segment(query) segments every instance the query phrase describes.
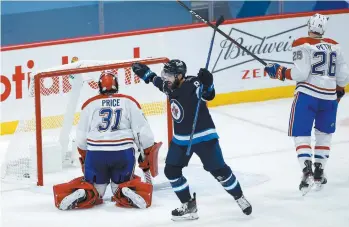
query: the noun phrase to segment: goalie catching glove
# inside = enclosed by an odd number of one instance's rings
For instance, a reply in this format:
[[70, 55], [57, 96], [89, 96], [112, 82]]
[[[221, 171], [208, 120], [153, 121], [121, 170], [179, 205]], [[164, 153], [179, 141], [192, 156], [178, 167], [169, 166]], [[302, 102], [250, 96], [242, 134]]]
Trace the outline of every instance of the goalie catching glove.
[[159, 150], [162, 145], [162, 142], [158, 142], [160, 143], [153, 143], [155, 144], [145, 149], [144, 150], [144, 160], [140, 154], [138, 160], [139, 165], [139, 169], [140, 168], [144, 171], [150, 170], [152, 177], [156, 177], [158, 174], [158, 156]]

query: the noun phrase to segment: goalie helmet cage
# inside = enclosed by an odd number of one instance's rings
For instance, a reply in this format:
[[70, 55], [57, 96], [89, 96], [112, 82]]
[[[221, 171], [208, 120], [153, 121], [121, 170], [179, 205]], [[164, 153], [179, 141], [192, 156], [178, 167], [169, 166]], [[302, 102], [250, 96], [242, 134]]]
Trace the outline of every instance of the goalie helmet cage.
[[[69, 105], [77, 105], [77, 100], [79, 97], [83, 84], [94, 85], [94, 90], [98, 87], [97, 82], [101, 71], [114, 69], [118, 75], [119, 87], [120, 93], [124, 94], [122, 91], [123, 85], [120, 81], [119, 75], [122, 73], [117, 69], [124, 69], [126, 77], [125, 81], [131, 81], [131, 67], [134, 62], [140, 62], [144, 64], [150, 65], [151, 68], [157, 65], [161, 65], [169, 61], [169, 59], [164, 57], [159, 58], [133, 59], [121, 61], [80, 61], [45, 70], [35, 73], [33, 77], [30, 78], [29, 93], [30, 96], [34, 96], [35, 116], [35, 143], [36, 155], [36, 160], [31, 160], [34, 169], [36, 163], [37, 185], [42, 187], [44, 183], [43, 146], [43, 120], [45, 116], [42, 116], [42, 96], [46, 95], [41, 91], [46, 89], [43, 84], [45, 78], [51, 78], [52, 79], [64, 76], [69, 76], [71, 83], [71, 93], [76, 92], [78, 97], [71, 95], [75, 101], [73, 102], [69, 101], [68, 108], [67, 112], [74, 110], [71, 114], [64, 114], [63, 124], [57, 127], [62, 127], [60, 133], [60, 137], [65, 136], [65, 144], [62, 145], [62, 154], [64, 151], [64, 147], [67, 147], [69, 138], [67, 134], [67, 130], [63, 131], [64, 127], [68, 128], [69, 134], [73, 126], [73, 122], [77, 123], [75, 118], [76, 106], [72, 109]], [[161, 103], [166, 120], [166, 125], [167, 141], [162, 141], [168, 144], [171, 140], [173, 131], [172, 120], [169, 101], [166, 96], [163, 96]], [[159, 109], [159, 101], [155, 100], [154, 102], [146, 103], [140, 102], [144, 113], [145, 112], [143, 107], [146, 106], [152, 110], [156, 114], [163, 111]], [[148, 95], [148, 89], [151, 87], [148, 87], [143, 90], [146, 95], [142, 94], [142, 89], [136, 88], [132, 90], [141, 98]], [[144, 87], [144, 83], [140, 81], [138, 77], [134, 76], [134, 80], [140, 85]], [[98, 76], [90, 77], [88, 76], [94, 72], [99, 72]], [[161, 96], [161, 92], [157, 90], [154, 99]], [[26, 171], [17, 170], [25, 177]], [[74, 89], [77, 83], [80, 89]], [[132, 83], [127, 83], [129, 87], [133, 86]], [[126, 94], [135, 97], [132, 93], [126, 93]], [[6, 168], [11, 168], [11, 165], [7, 165]], [[87, 97], [83, 102], [91, 97]], [[61, 137], [59, 142], [62, 142]], [[11, 150], [6, 151], [11, 153]], [[139, 101], [137, 97], [134, 98]], [[72, 150], [72, 152], [78, 152], [73, 150]]]

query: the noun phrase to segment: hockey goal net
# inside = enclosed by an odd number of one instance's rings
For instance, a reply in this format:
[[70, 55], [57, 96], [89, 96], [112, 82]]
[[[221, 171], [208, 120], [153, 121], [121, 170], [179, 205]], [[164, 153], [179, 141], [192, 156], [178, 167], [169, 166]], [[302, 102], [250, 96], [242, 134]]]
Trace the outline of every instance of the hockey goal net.
[[39, 186], [43, 185], [46, 174], [59, 172], [68, 167], [74, 166], [79, 167], [77, 150], [75, 143], [75, 128], [79, 120], [79, 116], [82, 104], [88, 99], [98, 94], [98, 79], [101, 71], [113, 69], [117, 71], [120, 93], [132, 96], [139, 102], [153, 130], [156, 141], [162, 141], [163, 145], [160, 154], [160, 159], [165, 156], [168, 143], [172, 135], [172, 122], [167, 97], [152, 85], [147, 85], [132, 73], [131, 65], [135, 62], [139, 62], [149, 65], [154, 72], [159, 73], [164, 63], [168, 62], [168, 58], [157, 58], [135, 59], [120, 61], [100, 61], [80, 60], [73, 58], [71, 63], [33, 73], [30, 79], [28, 100], [31, 104], [23, 112], [23, 118], [19, 121], [16, 131], [9, 144], [6, 156], [2, 165], [2, 181], [29, 183], [35, 183]]

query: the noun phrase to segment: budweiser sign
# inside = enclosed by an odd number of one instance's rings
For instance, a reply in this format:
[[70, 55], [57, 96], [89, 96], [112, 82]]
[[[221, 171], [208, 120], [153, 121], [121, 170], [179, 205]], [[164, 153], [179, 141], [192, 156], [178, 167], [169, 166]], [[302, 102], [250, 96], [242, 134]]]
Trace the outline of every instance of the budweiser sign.
[[[236, 42], [243, 46], [251, 52], [267, 62], [275, 62], [285, 64], [293, 64], [288, 60], [292, 58], [284, 59], [280, 59], [279, 53], [284, 52], [288, 52], [292, 51], [292, 44], [294, 40], [300, 37], [298, 30], [308, 26], [306, 25], [302, 25], [300, 26], [294, 27], [283, 31], [279, 31], [273, 34], [263, 35], [251, 34], [247, 32], [234, 28], [230, 28], [229, 36], [236, 40]], [[225, 39], [226, 40], [221, 41], [220, 46], [221, 50], [215, 62], [214, 66], [212, 70], [213, 73], [218, 72], [237, 66], [251, 62], [256, 60], [248, 54], [248, 53], [241, 49], [229, 40]], [[268, 33], [268, 29], [266, 29], [264, 33]]]

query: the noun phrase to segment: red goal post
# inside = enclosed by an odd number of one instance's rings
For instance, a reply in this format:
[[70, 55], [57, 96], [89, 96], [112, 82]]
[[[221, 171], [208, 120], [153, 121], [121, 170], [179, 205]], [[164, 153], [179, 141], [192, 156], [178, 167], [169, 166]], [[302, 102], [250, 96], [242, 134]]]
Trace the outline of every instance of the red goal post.
[[[126, 81], [132, 80], [131, 75], [132, 74], [131, 67], [134, 62], [140, 62], [148, 65], [155, 72], [159, 74], [160, 72], [153, 69], [154, 67], [158, 70], [162, 69], [163, 64], [170, 60], [165, 57], [157, 58], [134, 59], [119, 61], [80, 61], [37, 72], [31, 77], [29, 89], [29, 96], [34, 96], [35, 113], [33, 130], [35, 134], [36, 161], [30, 160], [28, 166], [36, 162], [36, 169], [37, 181], [36, 183], [39, 187], [44, 185], [44, 151], [43, 137], [47, 133], [42, 130], [48, 129], [57, 128], [67, 136], [71, 131], [73, 123], [76, 124], [76, 112], [68, 114], [64, 113], [62, 119], [58, 123], [51, 121], [50, 126], [46, 126], [48, 121], [42, 113], [53, 108], [58, 102], [52, 99], [47, 102], [42, 100], [47, 99], [51, 95], [50, 92], [45, 93], [47, 90], [44, 79], [51, 78], [51, 84], [55, 82], [54, 78], [59, 78], [55, 81], [63, 81], [58, 77], [67, 76], [71, 76], [67, 80], [72, 78], [74, 82], [80, 80], [79, 78], [83, 78], [81, 84], [81, 93], [84, 89], [83, 84], [88, 83], [88, 88], [93, 88], [96, 93], [98, 77], [101, 71], [114, 69], [117, 70], [120, 92], [124, 94], [123, 90], [125, 90], [127, 95], [133, 96], [139, 101], [146, 115], [154, 115], [154, 121], [156, 123], [159, 117], [155, 116], [158, 113], [164, 114], [166, 119], [166, 126], [162, 125], [160, 127], [165, 127], [167, 132], [167, 137], [164, 142], [167, 146], [172, 137], [173, 128], [170, 107], [168, 99], [154, 86], [145, 84], [144, 82], [140, 82], [139, 78], [134, 75], [135, 85]], [[30, 170], [24, 170], [25, 167], [19, 167], [11, 172], [12, 164], [7, 164], [6, 169], [9, 173], [15, 174], [17, 179], [22, 177], [35, 178], [29, 174]], [[67, 83], [69, 87], [63, 89], [76, 92], [77, 96], [80, 96], [74, 86]], [[11, 154], [7, 157], [15, 157], [23, 160], [26, 155], [22, 154], [12, 155]], [[57, 94], [57, 91], [54, 95], [57, 100], [66, 96], [68, 94]], [[123, 68], [125, 76], [121, 82], [119, 76]], [[148, 100], [140, 100], [154, 93], [153, 97]], [[70, 113], [70, 101], [64, 104]], [[28, 131], [28, 129], [23, 130], [16, 128], [22, 133]], [[163, 133], [154, 130], [154, 135]], [[63, 129], [67, 125], [69, 131]], [[62, 88], [57, 88], [56, 91], [62, 90]], [[59, 140], [58, 135], [53, 136]], [[68, 146], [66, 141], [66, 144], [59, 147]], [[71, 110], [76, 110], [75, 105]], [[14, 143], [19, 140], [14, 138]], [[84, 97], [85, 101], [90, 97]], [[29, 160], [34, 158], [29, 156]], [[88, 79], [85, 80], [86, 74]], [[92, 73], [93, 77], [89, 77]], [[161, 100], [157, 99], [161, 96]], [[18, 149], [22, 153], [22, 149]], [[125, 81], [127, 85], [123, 83]], [[74, 96], [68, 96], [75, 98]], [[72, 152], [78, 152], [73, 150]]]

